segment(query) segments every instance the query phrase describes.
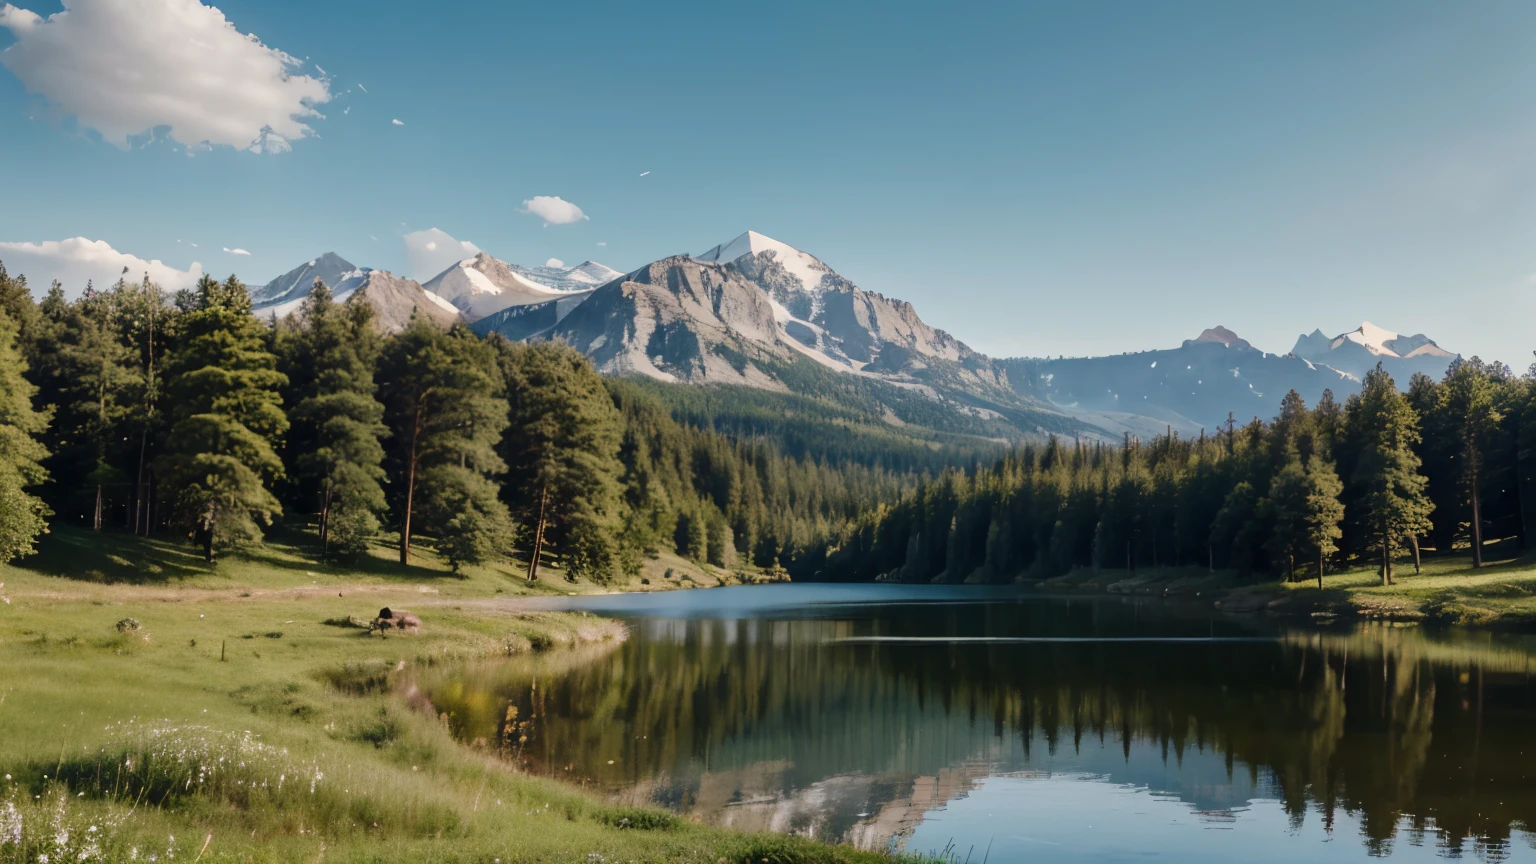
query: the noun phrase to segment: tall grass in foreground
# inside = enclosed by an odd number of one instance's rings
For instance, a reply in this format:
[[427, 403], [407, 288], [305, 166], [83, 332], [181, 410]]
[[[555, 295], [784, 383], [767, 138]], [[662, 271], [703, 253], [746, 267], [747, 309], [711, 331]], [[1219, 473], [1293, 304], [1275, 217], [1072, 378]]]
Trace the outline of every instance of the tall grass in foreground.
[[229, 732], [204, 726], [130, 721], [109, 728], [108, 743], [92, 751], [66, 755], [53, 762], [34, 761], [11, 769], [5, 776], [5, 804], [0, 807], [0, 861], [66, 862], [136, 859], [142, 854], [170, 861], [176, 854], [174, 839], [152, 854], [127, 844], [135, 815], [170, 810], [198, 815], [205, 824], [234, 821], [248, 830], [257, 826], [262, 833], [345, 835], [368, 831], [417, 837], [441, 837], [459, 828], [459, 817], [450, 807], [423, 800], [416, 790], [398, 788], [373, 789], [365, 772], [327, 766], [317, 759], [297, 759], [285, 749], [268, 745], [250, 732]]

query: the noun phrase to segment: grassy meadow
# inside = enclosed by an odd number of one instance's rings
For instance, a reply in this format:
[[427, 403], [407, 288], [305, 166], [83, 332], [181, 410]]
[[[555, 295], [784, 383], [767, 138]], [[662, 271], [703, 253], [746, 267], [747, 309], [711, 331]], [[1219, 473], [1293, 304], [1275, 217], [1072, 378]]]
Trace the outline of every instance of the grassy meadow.
[[[885, 856], [776, 836], [748, 836], [684, 822], [660, 811], [619, 809], [578, 788], [511, 770], [493, 752], [458, 744], [423, 700], [399, 685], [404, 669], [465, 659], [616, 645], [625, 635], [619, 624], [587, 614], [519, 611], [518, 596], [611, 588], [566, 583], [554, 569], [530, 586], [515, 569], [475, 568], [454, 577], [424, 549], [420, 565], [402, 569], [385, 549], [355, 569], [317, 567], [299, 547], [278, 542], [208, 569], [190, 548], [171, 542], [63, 529], [45, 538], [39, 554], [0, 571], [0, 862], [47, 861], [608, 861], [789, 862], [890, 860]], [[356, 626], [385, 606], [412, 611], [423, 621], [420, 633], [373, 634]], [[699, 585], [719, 582], [692, 563], [650, 562], [657, 588], [689, 572]]]
[[1042, 589], [1103, 591], [1111, 593], [1164, 595], [1208, 602], [1226, 611], [1360, 617], [1443, 625], [1470, 625], [1517, 629], [1536, 629], [1536, 554], [1520, 554], [1513, 540], [1487, 544], [1483, 568], [1473, 568], [1468, 550], [1425, 551], [1418, 573], [1409, 559], [1394, 561], [1394, 585], [1382, 585], [1377, 567], [1368, 565], [1326, 573], [1321, 589], [1313, 572], [1299, 571], [1295, 582], [1248, 576], [1229, 571], [1192, 567], [1143, 568], [1130, 575], [1124, 570], [1076, 570], [1065, 576], [1036, 583]]

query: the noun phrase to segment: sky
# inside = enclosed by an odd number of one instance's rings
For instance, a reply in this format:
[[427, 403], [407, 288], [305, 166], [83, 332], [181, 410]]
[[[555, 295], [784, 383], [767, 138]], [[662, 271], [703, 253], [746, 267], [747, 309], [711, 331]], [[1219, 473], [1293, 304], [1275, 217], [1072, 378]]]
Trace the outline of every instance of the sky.
[[810, 252], [865, 289], [913, 302], [922, 318], [992, 356], [1097, 355], [1171, 346], [1221, 323], [1267, 351], [1287, 352], [1301, 332], [1343, 333], [1366, 321], [1525, 369], [1536, 343], [1536, 3], [1525, 0], [1254, 3], [1103, 0], [976, 2], [463, 2], [425, 6], [393, 0], [224, 0], [216, 9], [190, 0], [0, 0], [0, 259], [38, 288], [58, 277], [71, 293], [126, 266], [170, 285], [207, 272], [260, 284], [325, 252], [410, 276], [470, 248], [528, 266], [593, 259], [624, 271], [674, 253], [699, 253], [750, 228]]

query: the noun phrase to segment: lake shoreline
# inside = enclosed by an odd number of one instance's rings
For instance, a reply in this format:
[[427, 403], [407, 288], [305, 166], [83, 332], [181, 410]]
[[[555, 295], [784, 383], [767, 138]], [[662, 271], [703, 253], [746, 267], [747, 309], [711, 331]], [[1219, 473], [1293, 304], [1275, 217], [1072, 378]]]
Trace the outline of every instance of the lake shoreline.
[[1476, 570], [1461, 557], [1425, 557], [1421, 573], [1415, 573], [1411, 563], [1394, 567], [1394, 585], [1383, 586], [1374, 568], [1358, 568], [1325, 574], [1322, 589], [1317, 586], [1315, 575], [1292, 582], [1256, 579], [1231, 571], [1210, 571], [1201, 567], [1149, 568], [1130, 573], [1124, 570], [1076, 570], [1062, 577], [1020, 581], [1035, 591], [1136, 596], [1158, 596], [1185, 601], [1228, 614], [1262, 614], [1294, 619], [1337, 620], [1374, 620], [1527, 633], [1536, 631], [1536, 561], [1526, 557], [1490, 563]]
[[[108, 860], [127, 859], [130, 849], [165, 851], [167, 836], [179, 838], [178, 852], [207, 861], [540, 861], [590, 856], [646, 862], [677, 860], [887, 862], [894, 858], [782, 835], [751, 834], [689, 823], [659, 809], [622, 807], [569, 783], [519, 772], [490, 749], [458, 743], [435, 710], [411, 691], [411, 677], [422, 670], [513, 657], [572, 657], [624, 643], [629, 629], [616, 619], [587, 613], [519, 608], [524, 598], [598, 588], [555, 579], [529, 585], [513, 569], [473, 568], [456, 578], [427, 549], [408, 571], [379, 558], [350, 569], [316, 565], [303, 548], [276, 542], [206, 569], [182, 543], [65, 530], [45, 540], [44, 554], [0, 569], [0, 665], [10, 673], [0, 689], [0, 777], [0, 809], [14, 801], [22, 831], [21, 861], [51, 848], [57, 818], [78, 829], [109, 825], [95, 840]], [[371, 632], [368, 625], [384, 607], [419, 618], [420, 630]], [[257, 767], [226, 784], [198, 773], [222, 757]], [[114, 558], [133, 563], [139, 584], [99, 580]], [[183, 754], [170, 759], [147, 759], [147, 753]], [[135, 806], [148, 793], [156, 807]]]

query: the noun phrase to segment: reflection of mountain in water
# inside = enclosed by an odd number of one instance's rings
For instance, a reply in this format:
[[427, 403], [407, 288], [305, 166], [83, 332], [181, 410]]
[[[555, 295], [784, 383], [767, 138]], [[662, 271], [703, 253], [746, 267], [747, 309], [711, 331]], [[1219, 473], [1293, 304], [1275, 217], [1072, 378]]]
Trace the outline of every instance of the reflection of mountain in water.
[[428, 690], [462, 737], [496, 740], [509, 702], [534, 723], [522, 757], [537, 770], [561, 769], [638, 803], [652, 802], [733, 827], [794, 832], [877, 847], [904, 836], [930, 811], [970, 792], [978, 781], [992, 776], [1077, 776], [1142, 788], [1239, 826], [1250, 799], [1278, 799], [1296, 826], [1315, 818], [1331, 831], [1341, 811], [1358, 821], [1369, 852], [1388, 852], [1402, 823], [1453, 850], [1470, 837], [1480, 853], [1499, 858], [1513, 828], [1536, 822], [1536, 748], [1527, 746], [1529, 713], [1536, 705], [1527, 687], [1525, 655], [1477, 646], [1438, 646], [1416, 632], [1371, 630], [1353, 637], [1300, 634], [1270, 642], [1233, 644], [827, 644], [848, 635], [1191, 635], [1235, 625], [1178, 618], [1144, 601], [1037, 601], [847, 611], [847, 620], [641, 620], [628, 644], [589, 663], [553, 675], [535, 662], [461, 672]]

